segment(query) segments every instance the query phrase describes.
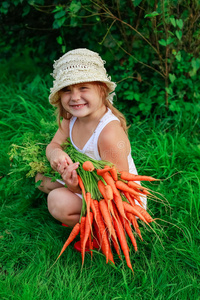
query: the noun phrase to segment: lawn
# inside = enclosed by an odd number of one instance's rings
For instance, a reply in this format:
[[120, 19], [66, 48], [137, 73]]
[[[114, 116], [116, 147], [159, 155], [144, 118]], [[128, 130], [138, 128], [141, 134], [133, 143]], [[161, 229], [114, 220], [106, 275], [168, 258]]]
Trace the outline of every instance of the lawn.
[[35, 188], [34, 177], [26, 178], [26, 166], [18, 165], [17, 148], [13, 161], [9, 160], [10, 152], [14, 145], [23, 146], [24, 140], [30, 143], [30, 147], [40, 142], [44, 144], [48, 142], [56, 129], [56, 120], [53, 109], [48, 103], [49, 83], [47, 79], [39, 74], [35, 76], [27, 76], [28, 72], [16, 73], [10, 73], [8, 66], [3, 65], [8, 71], [3, 74], [0, 87], [1, 93], [0, 124], [1, 128], [0, 183], [1, 208], [0, 213], [1, 224], [0, 231], [0, 299], [30, 300], [91, 299], [126, 299], [151, 300], [200, 299], [200, 287], [199, 283], [200, 265], [200, 169], [199, 164], [200, 150], [198, 116], [194, 115], [189, 119], [185, 120], [182, 113], [178, 115], [161, 116], [157, 113], [146, 119], [132, 123], [129, 132], [133, 155], [139, 174], [151, 175], [163, 181], [147, 185], [159, 196], [160, 200], [148, 200], [148, 209], [152, 216], [157, 219], [150, 229], [140, 223], [143, 238], [143, 242], [137, 239], [138, 247], [138, 253], [130, 246], [130, 253], [134, 274], [129, 270], [123, 257], [122, 262], [114, 252], [115, 266], [106, 264], [104, 256], [96, 251], [92, 260], [87, 253], [83, 269], [81, 266], [81, 255], [73, 250], [73, 245], [70, 245], [55, 265], [53, 265], [63, 245], [71, 231], [52, 218], [47, 209], [46, 196]]

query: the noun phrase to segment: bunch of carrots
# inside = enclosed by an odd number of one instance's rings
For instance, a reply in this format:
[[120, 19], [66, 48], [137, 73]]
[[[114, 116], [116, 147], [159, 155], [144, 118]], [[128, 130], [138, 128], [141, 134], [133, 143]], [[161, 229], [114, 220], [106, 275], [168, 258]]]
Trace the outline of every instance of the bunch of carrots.
[[114, 263], [112, 250], [113, 248], [121, 259], [121, 250], [123, 253], [128, 267], [133, 271], [130, 258], [127, 240], [128, 235], [134, 247], [135, 251], [137, 251], [136, 235], [143, 241], [138, 223], [138, 218], [149, 226], [153, 219], [143, 206], [142, 197], [152, 196], [148, 188], [142, 186], [137, 182], [144, 181], [156, 181], [155, 177], [136, 175], [123, 171], [119, 173], [113, 164], [103, 161], [96, 161], [89, 158], [85, 155], [75, 151], [75, 150], [69, 142], [67, 144], [67, 152], [72, 159], [80, 161], [80, 166], [77, 170], [78, 174], [79, 184], [82, 191], [83, 201], [82, 211], [79, 222], [73, 228], [57, 259], [60, 257], [67, 247], [76, 237], [80, 233], [81, 246], [82, 264], [83, 266], [85, 256], [86, 244], [89, 244], [89, 248], [92, 256], [93, 244], [95, 238], [100, 248], [106, 259], [106, 263], [110, 262]]

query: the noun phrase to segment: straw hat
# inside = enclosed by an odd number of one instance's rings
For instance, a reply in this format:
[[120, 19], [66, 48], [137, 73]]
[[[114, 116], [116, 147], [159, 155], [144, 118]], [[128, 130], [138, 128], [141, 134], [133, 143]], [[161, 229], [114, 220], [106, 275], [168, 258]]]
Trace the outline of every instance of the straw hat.
[[115, 90], [116, 84], [110, 80], [112, 79], [107, 75], [104, 65], [105, 61], [102, 60], [98, 53], [91, 51], [87, 49], [82, 48], [70, 51], [65, 54], [60, 58], [54, 62], [53, 68], [54, 68], [52, 75], [54, 79], [53, 86], [50, 90], [51, 94], [50, 92], [49, 101], [53, 106], [59, 98], [58, 91], [67, 86], [84, 82], [88, 82], [99, 81], [105, 83], [109, 89], [109, 94], [108, 99], [112, 104], [114, 93], [111, 93]]

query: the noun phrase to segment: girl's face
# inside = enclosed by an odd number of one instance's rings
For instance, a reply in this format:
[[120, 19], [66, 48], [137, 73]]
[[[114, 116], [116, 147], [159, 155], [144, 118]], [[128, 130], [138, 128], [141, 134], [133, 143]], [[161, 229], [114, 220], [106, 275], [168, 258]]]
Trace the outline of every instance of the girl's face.
[[88, 116], [95, 112], [96, 113], [101, 110], [102, 107], [104, 106], [103, 101], [98, 88], [95, 84], [91, 83], [81, 83], [74, 85], [68, 86], [62, 89], [60, 93], [61, 98], [61, 102], [64, 109], [72, 115], [80, 118]]

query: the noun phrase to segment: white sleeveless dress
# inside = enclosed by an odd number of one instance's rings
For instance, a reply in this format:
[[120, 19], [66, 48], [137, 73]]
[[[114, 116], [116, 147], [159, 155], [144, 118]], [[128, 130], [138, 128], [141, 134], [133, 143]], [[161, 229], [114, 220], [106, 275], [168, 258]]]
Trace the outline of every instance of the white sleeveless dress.
[[[74, 125], [77, 118], [78, 117], [73, 117], [70, 119], [69, 128], [70, 138], [71, 142], [75, 149], [79, 151], [81, 153], [85, 154], [90, 157], [96, 160], [101, 160], [98, 149], [98, 139], [100, 134], [107, 124], [115, 120], [119, 121], [119, 120], [112, 112], [109, 108], [108, 108], [107, 112], [103, 115], [91, 137], [89, 139], [84, 146], [83, 149], [79, 149], [74, 143], [72, 137], [72, 130]], [[133, 159], [131, 155], [131, 150], [127, 158], [129, 167], [129, 172], [133, 174], [138, 174]], [[146, 197], [141, 197], [141, 199], [144, 204], [144, 208], [146, 208], [147, 202], [147, 201]], [[65, 184], [62, 180], [56, 180], [62, 184]], [[117, 145], [123, 147], [123, 142], [121, 145]], [[140, 203], [135, 203], [138, 204]]]

